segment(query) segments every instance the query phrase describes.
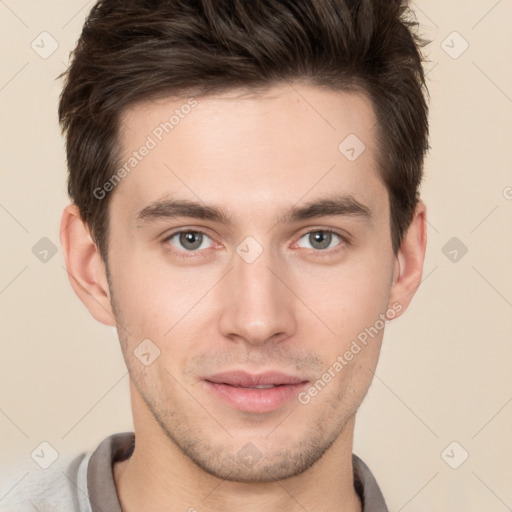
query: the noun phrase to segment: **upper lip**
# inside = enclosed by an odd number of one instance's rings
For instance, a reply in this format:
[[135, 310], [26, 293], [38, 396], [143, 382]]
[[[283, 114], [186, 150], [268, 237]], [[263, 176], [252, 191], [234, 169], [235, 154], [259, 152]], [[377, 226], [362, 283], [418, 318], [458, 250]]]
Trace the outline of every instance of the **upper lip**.
[[204, 379], [205, 380], [213, 383], [224, 384], [243, 387], [251, 387], [263, 385], [288, 385], [305, 383], [308, 380], [295, 376], [276, 371], [269, 371], [257, 374], [253, 374], [243, 371], [229, 371], [212, 375]]

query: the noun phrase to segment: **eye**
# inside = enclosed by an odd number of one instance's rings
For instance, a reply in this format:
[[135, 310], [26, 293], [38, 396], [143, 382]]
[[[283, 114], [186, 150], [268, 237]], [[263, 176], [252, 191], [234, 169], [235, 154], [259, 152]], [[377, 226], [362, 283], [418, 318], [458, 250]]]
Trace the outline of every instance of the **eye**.
[[334, 247], [343, 241], [343, 237], [332, 231], [328, 230], [316, 230], [305, 234], [301, 237], [297, 243], [297, 245], [301, 247], [310, 248], [316, 250], [323, 250], [328, 249]]
[[190, 252], [209, 248], [213, 242], [213, 240], [205, 234], [198, 231], [189, 230], [187, 231], [182, 231], [172, 234], [164, 240], [178, 249]]

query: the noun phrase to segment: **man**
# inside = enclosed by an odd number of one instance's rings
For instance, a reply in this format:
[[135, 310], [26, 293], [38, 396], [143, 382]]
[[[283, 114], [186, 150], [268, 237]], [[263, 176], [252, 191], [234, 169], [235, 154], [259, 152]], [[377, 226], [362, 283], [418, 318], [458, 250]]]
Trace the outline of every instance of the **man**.
[[93, 6], [73, 56], [60, 102], [59, 117], [67, 138], [70, 204], [62, 215], [61, 242], [71, 285], [97, 322], [116, 326], [130, 377], [130, 391], [135, 432], [112, 434], [93, 451], [80, 455], [65, 469], [67, 483], [49, 485], [34, 493], [25, 487], [26, 510], [133, 511], [387, 511], [382, 494], [369, 468], [352, 451], [355, 415], [372, 381], [386, 323], [404, 312], [420, 283], [426, 244], [426, 209], [418, 194], [429, 129], [419, 40], [406, 8], [399, 1], [379, 0], [187, 0], [145, 1], [107, 0]]

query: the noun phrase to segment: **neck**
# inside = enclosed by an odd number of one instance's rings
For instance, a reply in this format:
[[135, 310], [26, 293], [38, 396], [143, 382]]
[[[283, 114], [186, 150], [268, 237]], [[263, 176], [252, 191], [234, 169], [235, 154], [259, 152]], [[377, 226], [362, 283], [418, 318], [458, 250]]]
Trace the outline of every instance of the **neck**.
[[156, 421], [135, 422], [136, 444], [131, 458], [114, 464], [113, 475], [123, 512], [181, 512], [185, 511], [194, 512], [236, 512], [243, 510], [249, 512], [264, 511], [295, 512], [321, 512], [362, 512], [361, 502], [354, 488], [352, 458], [352, 447], [355, 418], [352, 417], [336, 440], [318, 461], [300, 475], [277, 481], [269, 482], [245, 483], [223, 480], [207, 473], [187, 457], [165, 434]]

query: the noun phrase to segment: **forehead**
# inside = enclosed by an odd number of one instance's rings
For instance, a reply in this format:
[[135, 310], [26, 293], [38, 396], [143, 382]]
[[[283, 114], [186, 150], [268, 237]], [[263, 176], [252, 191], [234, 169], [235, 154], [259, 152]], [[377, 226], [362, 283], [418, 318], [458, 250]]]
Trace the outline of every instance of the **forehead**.
[[286, 84], [258, 93], [231, 91], [211, 96], [170, 98], [139, 103], [124, 112], [120, 129], [121, 163], [127, 171], [112, 196], [112, 208], [122, 205], [124, 211], [134, 215], [146, 205], [165, 196], [179, 197], [214, 204], [228, 204], [234, 213], [250, 211], [262, 215], [270, 209], [276, 209], [321, 195], [336, 193], [349, 193], [370, 206], [382, 200], [383, 186], [377, 166], [375, 132], [376, 121], [370, 100], [361, 93], [335, 91], [297, 84]]

